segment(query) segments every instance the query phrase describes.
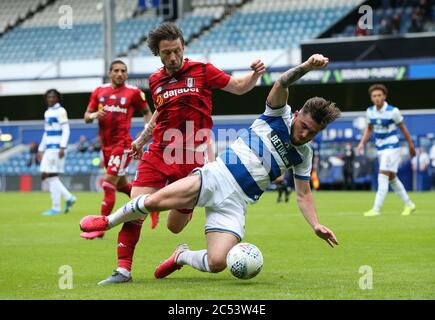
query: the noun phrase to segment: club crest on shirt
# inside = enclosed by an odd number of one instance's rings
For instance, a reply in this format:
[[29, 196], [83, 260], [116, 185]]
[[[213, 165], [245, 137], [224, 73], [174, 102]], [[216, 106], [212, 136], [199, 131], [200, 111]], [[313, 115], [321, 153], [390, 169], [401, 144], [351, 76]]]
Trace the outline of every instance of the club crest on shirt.
[[163, 95], [158, 95], [156, 98], [155, 105], [156, 103], [156, 107], [159, 107], [163, 104], [164, 100], [162, 96]]
[[194, 85], [194, 78], [192, 77], [187, 77], [186, 80], [186, 85], [188, 88], [192, 88]]
[[125, 97], [121, 97], [120, 102], [123, 106], [126, 102], [126, 98]]
[[68, 120], [66, 112], [64, 112], [59, 115], [60, 120], [65, 121], [67, 121]]

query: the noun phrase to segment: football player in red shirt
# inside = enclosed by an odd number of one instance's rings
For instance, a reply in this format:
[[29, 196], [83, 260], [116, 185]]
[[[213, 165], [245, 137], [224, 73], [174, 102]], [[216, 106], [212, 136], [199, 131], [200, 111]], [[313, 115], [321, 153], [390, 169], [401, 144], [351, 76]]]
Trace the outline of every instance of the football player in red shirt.
[[[116, 60], [111, 63], [108, 75], [111, 82], [98, 87], [92, 92], [87, 109], [84, 116], [85, 122], [89, 123], [96, 119], [98, 119], [100, 137], [102, 146], [103, 162], [106, 169], [106, 173], [102, 185], [104, 192], [104, 198], [101, 205], [101, 215], [107, 216], [111, 213], [115, 203], [115, 195], [116, 191], [122, 192], [130, 197], [132, 185], [128, 181], [126, 175], [126, 170], [131, 159], [129, 151], [132, 140], [130, 133], [131, 120], [135, 110], [139, 110], [144, 116], [145, 124], [149, 121], [152, 115], [149, 109], [144, 93], [138, 88], [125, 83], [128, 77], [127, 68], [126, 64], [120, 60]], [[94, 232], [90, 233], [84, 232], [80, 236], [86, 239], [91, 239], [104, 236], [104, 232]]]
[[[132, 143], [133, 155], [140, 155], [145, 140], [152, 129], [153, 140], [148, 152], [143, 154], [134, 181], [131, 195], [132, 199], [144, 194], [154, 193], [165, 186], [190, 174], [192, 170], [203, 165], [205, 157], [204, 150], [209, 143], [207, 135], [199, 139], [195, 139], [199, 130], [211, 130], [213, 125], [211, 116], [212, 106], [212, 88], [218, 88], [231, 93], [241, 95], [251, 90], [265, 70], [264, 64], [258, 59], [251, 64], [252, 73], [239, 77], [233, 77], [225, 73], [209, 63], [198, 62], [183, 58], [184, 48], [184, 39], [181, 31], [175, 24], [165, 22], [148, 34], [148, 45], [154, 55], [159, 56], [164, 66], [150, 76], [149, 83], [156, 111], [148, 128], [143, 131], [141, 136]], [[98, 284], [119, 283], [132, 281], [131, 272], [133, 256], [136, 244], [139, 239], [143, 219], [124, 223], [118, 237], [118, 267], [110, 277]], [[171, 210], [168, 216], [167, 225], [172, 232], [179, 233], [190, 220], [193, 209], [188, 208], [180, 210]], [[174, 138], [173, 134], [180, 133], [181, 139]], [[135, 210], [134, 207], [126, 210]], [[128, 204], [121, 209], [128, 207]]]

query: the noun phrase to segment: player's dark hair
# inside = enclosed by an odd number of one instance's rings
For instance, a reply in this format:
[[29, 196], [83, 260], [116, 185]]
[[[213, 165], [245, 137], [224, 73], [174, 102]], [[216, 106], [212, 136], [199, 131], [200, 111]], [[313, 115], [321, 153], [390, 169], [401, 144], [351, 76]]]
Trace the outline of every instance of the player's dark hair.
[[109, 71], [112, 71], [114, 65], [117, 64], [123, 64], [126, 68], [127, 71], [127, 67], [126, 63], [121, 60], [117, 59], [117, 60], [112, 61], [109, 67]]
[[57, 97], [58, 102], [60, 103], [62, 101], [62, 97], [61, 93], [57, 90], [53, 88], [48, 90], [47, 90], [44, 95], [43, 98], [44, 98], [44, 102], [47, 103], [47, 96], [52, 93], [54, 93]]
[[368, 92], [371, 97], [372, 92], [376, 90], [380, 90], [383, 91], [384, 95], [388, 95], [388, 91], [386, 87], [387, 86], [385, 86], [381, 84], [373, 84], [373, 85], [369, 87]]
[[340, 109], [339, 109], [334, 102], [328, 101], [323, 98], [319, 97], [314, 97], [306, 101], [301, 111], [302, 112], [311, 116], [313, 120], [323, 127], [325, 127], [330, 123], [340, 117], [341, 113]]
[[164, 40], [171, 41], [179, 39], [184, 47], [184, 40], [182, 31], [178, 27], [177, 25], [171, 22], [164, 22], [154, 29], [150, 31], [148, 35], [147, 44], [151, 51], [155, 56], [159, 56], [159, 49], [160, 41]]

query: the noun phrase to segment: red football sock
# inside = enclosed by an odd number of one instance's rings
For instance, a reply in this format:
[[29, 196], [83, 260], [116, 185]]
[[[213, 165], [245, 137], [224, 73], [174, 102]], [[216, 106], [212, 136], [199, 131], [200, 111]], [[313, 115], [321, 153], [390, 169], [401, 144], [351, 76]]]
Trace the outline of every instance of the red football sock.
[[124, 193], [125, 194], [130, 198], [131, 191], [132, 187], [132, 184], [131, 183], [127, 183], [127, 184], [121, 187], [117, 187], [117, 191], [120, 192]]
[[118, 236], [118, 246], [117, 250], [118, 254], [118, 267], [123, 268], [131, 272], [133, 258], [135, 247], [140, 238], [140, 234], [143, 221], [142, 219], [137, 220], [124, 223], [122, 228]]
[[106, 216], [110, 215], [114, 206], [115, 202], [116, 187], [112, 183], [107, 181], [103, 181], [102, 185], [104, 192], [104, 198], [101, 205], [101, 212], [100, 210], [101, 215]]
[[159, 222], [159, 212], [157, 211], [155, 211], [150, 213], [151, 223], [151, 228], [154, 229], [156, 228]]

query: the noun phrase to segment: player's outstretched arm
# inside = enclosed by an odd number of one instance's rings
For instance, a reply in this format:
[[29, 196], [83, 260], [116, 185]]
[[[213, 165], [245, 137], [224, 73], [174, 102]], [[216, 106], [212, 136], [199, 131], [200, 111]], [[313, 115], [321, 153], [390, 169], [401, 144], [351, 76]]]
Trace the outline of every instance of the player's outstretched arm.
[[302, 213], [307, 221], [311, 226], [316, 235], [324, 240], [332, 247], [334, 247], [334, 245], [338, 245], [338, 242], [334, 234], [330, 229], [325, 226], [321, 225], [318, 220], [316, 209], [314, 201], [310, 187], [309, 181], [294, 178], [298, 205]]
[[229, 92], [234, 94], [241, 95], [253, 89], [261, 75], [265, 73], [266, 69], [264, 63], [260, 60], [256, 60], [252, 62], [250, 67], [253, 71], [248, 74], [244, 76], [238, 77], [231, 77], [228, 83], [222, 90]]
[[267, 101], [268, 105], [273, 108], [278, 108], [283, 106], [287, 104], [288, 96], [288, 87], [295, 82], [305, 75], [307, 72], [325, 67], [329, 63], [329, 59], [320, 54], [313, 54], [308, 60], [301, 64], [289, 70], [283, 74], [281, 76], [275, 83], [268, 96]]

